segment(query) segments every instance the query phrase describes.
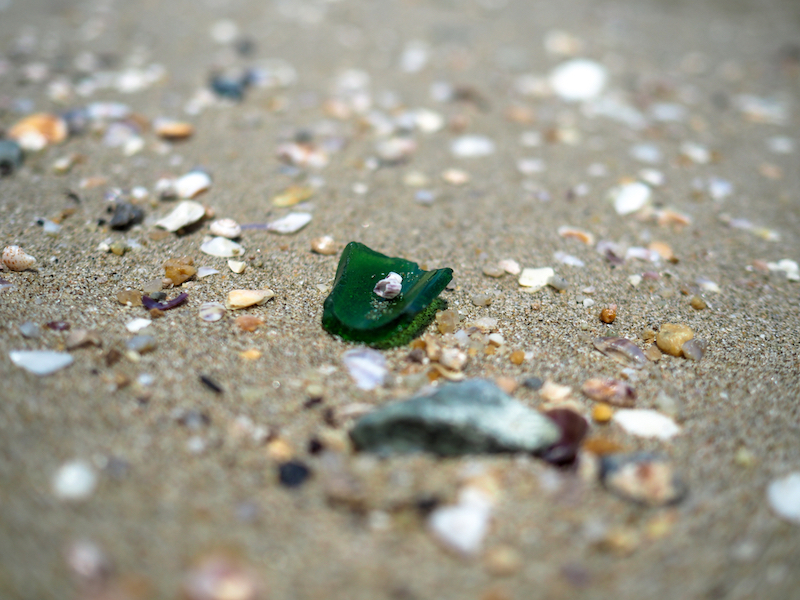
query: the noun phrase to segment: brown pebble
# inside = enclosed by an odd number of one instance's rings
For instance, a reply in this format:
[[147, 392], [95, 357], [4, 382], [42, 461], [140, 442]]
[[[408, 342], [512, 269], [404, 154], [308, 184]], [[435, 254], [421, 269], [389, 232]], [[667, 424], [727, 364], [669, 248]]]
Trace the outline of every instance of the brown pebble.
[[510, 355], [510, 361], [515, 365], [521, 365], [525, 359], [525, 355], [524, 351], [520, 350], [514, 350]]
[[119, 303], [123, 305], [138, 306], [142, 306], [142, 294], [135, 290], [124, 290], [117, 293], [116, 297]]
[[657, 346], [662, 352], [678, 357], [682, 355], [682, 348], [683, 344], [694, 337], [692, 329], [683, 324], [663, 324], [659, 330], [656, 339]]
[[197, 270], [194, 266], [193, 258], [186, 256], [178, 258], [171, 258], [166, 261], [163, 266], [165, 270], [165, 277], [171, 280], [172, 284], [176, 286], [181, 284], [195, 276]]
[[662, 353], [657, 346], [654, 344], [645, 349], [644, 353], [648, 360], [652, 362], [658, 362], [662, 357]]
[[164, 230], [158, 229], [150, 232], [148, 234], [149, 239], [153, 241], [161, 241], [171, 236], [171, 232]]
[[249, 332], [255, 331], [258, 327], [264, 323], [264, 320], [258, 317], [251, 315], [243, 315], [238, 317], [234, 321], [237, 326], [244, 331]]
[[522, 557], [516, 549], [508, 545], [499, 545], [488, 549], [485, 554], [484, 559], [484, 564], [487, 572], [492, 575], [500, 577], [511, 576], [520, 570], [523, 565]]
[[150, 316], [155, 319], [156, 318], [160, 318], [164, 316], [165, 315], [164, 311], [158, 308], [151, 308], [149, 312]]
[[610, 421], [613, 415], [613, 409], [607, 404], [603, 403], [599, 403], [594, 406], [592, 410], [592, 418], [595, 422], [600, 423], [606, 423]]
[[619, 443], [604, 437], [593, 437], [584, 441], [582, 446], [585, 451], [590, 452], [598, 456], [617, 453], [622, 451], [623, 447]]
[[617, 304], [612, 304], [607, 307], [602, 309], [600, 313], [600, 320], [607, 324], [613, 323], [615, 321], [617, 314]]
[[313, 252], [322, 255], [335, 255], [338, 249], [335, 239], [330, 236], [320, 236], [322, 237], [315, 238], [311, 240], [311, 248]]
[[498, 387], [502, 390], [508, 394], [513, 394], [519, 386], [518, 382], [513, 378], [505, 376], [501, 376], [496, 378], [495, 382]]
[[642, 340], [646, 342], [652, 342], [654, 341], [656, 337], [656, 333], [654, 330], [650, 329], [644, 329], [641, 335]]
[[691, 307], [697, 310], [702, 310], [707, 308], [707, 304], [701, 296], [697, 295], [693, 295], [690, 300]]

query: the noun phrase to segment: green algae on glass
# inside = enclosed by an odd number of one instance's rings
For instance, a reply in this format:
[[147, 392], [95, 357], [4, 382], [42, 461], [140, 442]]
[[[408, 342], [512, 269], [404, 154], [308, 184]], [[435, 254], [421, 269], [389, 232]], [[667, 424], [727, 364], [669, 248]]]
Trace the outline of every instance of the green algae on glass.
[[[391, 347], [405, 344], [423, 330], [433, 320], [436, 310], [442, 309], [444, 302], [437, 297], [452, 279], [452, 269], [446, 268], [427, 271], [420, 269], [418, 264], [404, 259], [385, 256], [358, 242], [351, 242], [346, 246], [341, 255], [332, 291], [324, 302], [322, 324], [325, 330], [346, 340], [362, 342], [378, 347]], [[402, 276], [402, 291], [397, 297], [390, 299], [382, 298], [373, 292], [376, 283], [387, 276], [392, 271]]]

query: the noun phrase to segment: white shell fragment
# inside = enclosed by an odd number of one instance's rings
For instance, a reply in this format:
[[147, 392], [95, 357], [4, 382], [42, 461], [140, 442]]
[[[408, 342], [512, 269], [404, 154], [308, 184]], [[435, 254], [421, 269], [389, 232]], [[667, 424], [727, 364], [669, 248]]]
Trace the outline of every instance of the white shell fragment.
[[435, 509], [430, 515], [427, 522], [428, 529], [433, 536], [447, 548], [465, 556], [473, 556], [480, 552], [485, 537], [488, 531], [491, 520], [493, 505], [492, 499], [483, 491], [474, 487], [466, 487], [461, 490], [457, 504], [444, 506]]
[[517, 275], [521, 273], [521, 268], [518, 262], [512, 259], [503, 259], [498, 262], [498, 266], [506, 272], [512, 275]]
[[51, 374], [72, 364], [73, 358], [69, 353], [45, 350], [40, 351], [13, 351], [9, 352], [9, 357], [14, 364], [34, 374], [42, 376]]
[[225, 302], [225, 307], [229, 310], [235, 310], [257, 305], [263, 305], [270, 299], [274, 297], [274, 292], [268, 288], [261, 290], [232, 290], [228, 295]]
[[554, 269], [550, 267], [542, 268], [527, 268], [523, 269], [518, 281], [520, 286], [528, 288], [526, 291], [532, 292], [540, 290], [547, 285], [555, 275]]
[[226, 218], [222, 219], [216, 220], [210, 224], [209, 229], [212, 235], [231, 239], [238, 238], [241, 234], [242, 230], [240, 225], [233, 219]]
[[149, 326], [152, 322], [151, 320], [144, 318], [136, 318], [126, 324], [126, 329], [132, 333], [136, 333]]
[[212, 182], [210, 176], [206, 173], [202, 171], [192, 171], [174, 181], [174, 188], [175, 192], [179, 198], [192, 199], [210, 188]]
[[186, 200], [179, 203], [170, 214], [156, 222], [155, 225], [171, 232], [175, 232], [202, 219], [205, 214], [205, 209], [200, 203], [190, 200]]
[[312, 217], [311, 213], [301, 212], [292, 212], [284, 217], [272, 222], [267, 225], [267, 230], [280, 234], [289, 234], [297, 232], [304, 227], [311, 221]]
[[359, 389], [366, 390], [371, 390], [382, 385], [387, 373], [386, 360], [384, 356], [378, 351], [367, 348], [359, 348], [345, 352], [342, 357], [344, 363], [356, 385]]
[[201, 244], [201, 251], [208, 255], [226, 258], [242, 256], [245, 252], [245, 248], [239, 244], [229, 239], [222, 237], [215, 237]]
[[374, 293], [379, 296], [386, 299], [392, 299], [398, 296], [402, 290], [402, 278], [398, 273], [390, 272], [387, 277], [379, 281], [375, 286], [373, 290]]
[[24, 271], [33, 267], [37, 260], [32, 256], [24, 252], [19, 246], [12, 245], [4, 248], [2, 255], [2, 261], [6, 268], [12, 271]]
[[644, 207], [650, 200], [652, 192], [651, 188], [645, 184], [640, 182], [630, 182], [611, 189], [610, 195], [614, 203], [614, 208], [619, 215], [626, 215], [637, 211]]
[[225, 307], [222, 303], [216, 302], [206, 302], [201, 305], [199, 309], [199, 317], [206, 322], [215, 322], [221, 320], [225, 313]]
[[237, 261], [230, 259], [227, 261], [229, 269], [234, 273], [239, 274], [243, 273], [246, 267], [246, 263], [243, 261]]
[[52, 481], [52, 489], [55, 496], [62, 500], [75, 501], [83, 500], [89, 497], [96, 488], [97, 481], [97, 477], [90, 464], [85, 461], [79, 460], [64, 463], [55, 474]]
[[800, 281], [800, 266], [796, 261], [789, 259], [782, 259], [776, 262], [771, 262], [767, 263], [769, 270], [775, 272], [783, 272], [788, 280], [793, 281]]
[[767, 488], [767, 498], [771, 508], [780, 517], [794, 523], [800, 525], [800, 470], [787, 475], [782, 478], [773, 480]]
[[667, 440], [680, 433], [681, 429], [672, 419], [654, 410], [648, 409], [625, 409], [614, 412], [613, 421], [621, 426], [626, 432], [639, 437]]
[[212, 267], [206, 266], [202, 266], [198, 268], [196, 275], [198, 279], [202, 279], [209, 276], [220, 273], [220, 271]]
[[466, 135], [455, 139], [451, 144], [451, 151], [454, 156], [464, 158], [480, 157], [487, 156], [495, 152], [495, 145], [492, 140], [484, 136], [474, 135]]
[[552, 89], [561, 99], [572, 102], [577, 102], [590, 100], [600, 95], [606, 84], [608, 76], [606, 68], [597, 62], [585, 59], [573, 59], [558, 66], [550, 73], [549, 80]]

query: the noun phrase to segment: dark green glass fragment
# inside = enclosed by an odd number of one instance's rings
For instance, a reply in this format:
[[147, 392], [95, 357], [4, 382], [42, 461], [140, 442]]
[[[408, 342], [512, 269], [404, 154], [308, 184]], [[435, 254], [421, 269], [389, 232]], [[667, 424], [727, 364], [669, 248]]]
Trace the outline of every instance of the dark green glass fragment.
[[[436, 311], [444, 306], [444, 302], [437, 298], [451, 280], [453, 271], [449, 268], [424, 271], [415, 263], [404, 259], [389, 257], [372, 250], [363, 244], [352, 241], [346, 246], [341, 255], [332, 291], [325, 301], [322, 322], [323, 327], [329, 332], [349, 341], [363, 342], [376, 347], [392, 347], [407, 343], [433, 320]], [[376, 283], [387, 276], [392, 271], [402, 276], [402, 292], [394, 299], [384, 299], [373, 292]]]

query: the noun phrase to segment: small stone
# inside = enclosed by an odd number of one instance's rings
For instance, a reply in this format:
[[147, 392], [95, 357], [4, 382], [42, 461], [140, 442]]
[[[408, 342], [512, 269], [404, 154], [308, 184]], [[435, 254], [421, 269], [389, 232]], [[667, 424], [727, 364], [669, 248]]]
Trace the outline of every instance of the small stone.
[[704, 355], [707, 347], [707, 343], [704, 339], [694, 338], [684, 343], [681, 347], [681, 350], [684, 357], [690, 360], [699, 361]]
[[523, 380], [523, 386], [534, 391], [538, 391], [542, 388], [544, 384], [543, 380], [537, 377], [529, 377]]
[[[187, 600], [258, 600], [264, 598], [264, 588], [255, 569], [246, 564], [237, 556], [227, 551], [215, 551], [200, 558], [187, 572], [184, 578], [181, 597]], [[128, 594], [119, 597], [129, 598]]]
[[497, 278], [502, 277], [505, 273], [504, 269], [502, 269], [498, 264], [490, 263], [482, 267], [483, 274], [490, 277]]
[[757, 464], [757, 459], [753, 452], [746, 447], [743, 446], [738, 448], [734, 456], [734, 462], [739, 466], [745, 468], [751, 468]]
[[32, 268], [36, 263], [36, 259], [32, 256], [24, 252], [19, 246], [12, 245], [4, 248], [2, 255], [2, 263], [11, 271], [24, 271]]
[[323, 236], [312, 239], [311, 244], [311, 251], [321, 255], [332, 255], [337, 253], [338, 249], [333, 237], [329, 236]]
[[387, 374], [386, 361], [385, 357], [378, 351], [367, 348], [359, 348], [347, 351], [343, 354], [342, 359], [350, 375], [359, 389], [366, 390], [371, 390], [382, 385]]
[[194, 127], [190, 123], [166, 118], [158, 118], [153, 121], [153, 130], [158, 137], [170, 141], [179, 141], [187, 139], [194, 134]]
[[548, 447], [558, 440], [560, 432], [552, 421], [512, 399], [490, 382], [482, 380], [468, 380], [460, 383], [448, 383], [432, 389], [428, 389], [406, 401], [385, 405], [360, 419], [351, 431], [351, 436], [357, 448], [382, 454], [428, 451], [441, 455], [455, 455], [491, 452], [534, 452]]
[[468, 357], [466, 353], [457, 348], [447, 347], [442, 349], [438, 360], [441, 365], [448, 369], [458, 371], [462, 370], [468, 359]]
[[655, 438], [662, 440], [668, 440], [681, 432], [680, 427], [670, 418], [654, 410], [648, 409], [625, 409], [617, 411], [612, 419], [627, 432], [638, 437]]
[[675, 261], [675, 256], [672, 247], [667, 244], [663, 242], [656, 241], [648, 244], [648, 249], [651, 253], [655, 253], [663, 259], [667, 261]]
[[454, 140], [451, 144], [451, 151], [454, 156], [463, 158], [482, 157], [490, 155], [495, 152], [495, 145], [493, 141], [485, 136], [475, 135], [465, 135]]
[[134, 306], [142, 306], [142, 293], [136, 290], [124, 290], [116, 293], [116, 298], [120, 305]]
[[586, 59], [577, 58], [558, 65], [549, 75], [549, 82], [555, 93], [562, 99], [569, 102], [580, 102], [590, 100], [599, 96], [605, 87], [608, 77], [606, 68], [597, 62]]
[[527, 288], [525, 291], [534, 292], [544, 288], [551, 280], [555, 275], [555, 271], [550, 267], [542, 268], [529, 268], [523, 269], [518, 281], [520, 286]]
[[519, 387], [519, 383], [513, 378], [504, 376], [500, 376], [495, 379], [495, 384], [505, 393], [510, 395], [514, 393]]
[[75, 329], [67, 337], [65, 341], [65, 345], [67, 349], [73, 349], [89, 345], [100, 346], [102, 341], [98, 332], [93, 330], [81, 329]]
[[136, 318], [126, 324], [126, 328], [130, 333], [135, 333], [149, 326], [152, 322], [151, 320], [143, 318]]
[[548, 379], [539, 390], [539, 394], [544, 401], [553, 404], [561, 403], [570, 398], [572, 391], [572, 387], [561, 385], [549, 380]]
[[606, 379], [594, 378], [586, 381], [582, 386], [582, 390], [585, 395], [596, 402], [606, 403], [614, 406], [623, 407], [630, 407], [634, 406], [637, 398], [635, 390], [631, 386], [624, 382], [614, 379]]
[[251, 315], [243, 315], [236, 318], [234, 322], [240, 329], [247, 332], [251, 332], [255, 331], [258, 327], [264, 324], [264, 320], [258, 317]]
[[773, 480], [767, 487], [767, 498], [771, 508], [781, 518], [796, 524], [800, 525], [800, 471], [796, 471], [781, 478]]
[[97, 483], [97, 476], [89, 463], [82, 460], [75, 460], [66, 463], [61, 466], [55, 474], [52, 483], [52, 490], [56, 497], [62, 500], [73, 501], [78, 501], [87, 499], [95, 490]]
[[607, 356], [628, 367], [639, 369], [643, 368], [648, 362], [647, 358], [641, 350], [632, 342], [626, 338], [614, 337], [597, 337], [593, 342], [595, 348]]
[[268, 223], [267, 230], [283, 235], [295, 233], [307, 225], [312, 219], [311, 213], [303, 212], [293, 212], [280, 219]]
[[498, 319], [491, 317], [480, 317], [471, 324], [482, 333], [487, 334], [497, 331], [498, 327]]
[[637, 182], [626, 183], [612, 189], [610, 193], [617, 214], [624, 216], [635, 212], [643, 208], [650, 200], [652, 193], [651, 188], [646, 184], [636, 181]]
[[435, 316], [438, 329], [441, 334], [454, 333], [459, 323], [459, 317], [457, 312], [453, 309], [449, 309], [444, 311], [438, 311]]
[[488, 573], [494, 576], [501, 577], [511, 576], [520, 571], [524, 563], [521, 555], [516, 549], [511, 546], [505, 545], [498, 545], [487, 550], [484, 557], [484, 564]]
[[595, 422], [603, 424], [608, 422], [612, 419], [614, 412], [612, 408], [608, 404], [600, 403], [593, 406], [592, 411], [592, 418]]
[[41, 335], [42, 331], [38, 324], [28, 321], [19, 325], [19, 330], [22, 336], [28, 339], [38, 339]]
[[197, 274], [197, 270], [194, 266], [194, 262], [192, 258], [187, 256], [176, 258], [170, 258], [162, 265], [165, 270], [165, 277], [171, 280], [174, 286], [179, 286], [193, 277]]
[[694, 334], [691, 328], [683, 324], [663, 324], [660, 328], [656, 338], [656, 344], [661, 351], [667, 354], [678, 357], [682, 355], [682, 348], [683, 344], [693, 338]]
[[244, 255], [245, 249], [243, 246], [227, 238], [217, 236], [205, 242], [201, 246], [201, 251], [208, 255], [225, 258], [238, 257]]
[[520, 365], [524, 362], [525, 358], [525, 352], [519, 349], [512, 352], [509, 357], [510, 362], [515, 365]]
[[219, 219], [212, 222], [209, 227], [209, 230], [212, 235], [225, 238], [232, 239], [238, 238], [241, 234], [242, 230], [240, 225], [234, 220], [229, 218]]
[[481, 293], [479, 294], [474, 294], [469, 297], [473, 305], [480, 307], [485, 307], [491, 305], [493, 298], [490, 294]]
[[187, 199], [192, 199], [209, 189], [212, 183], [211, 177], [207, 173], [197, 170], [188, 173], [177, 179], [174, 183], [174, 189], [178, 198]]
[[589, 424], [577, 411], [567, 408], [557, 408], [549, 410], [544, 414], [558, 426], [561, 434], [558, 441], [543, 452], [540, 456], [549, 463], [560, 466], [574, 464], [584, 438], [589, 429]]
[[177, 205], [170, 214], [155, 222], [155, 226], [160, 227], [171, 232], [176, 232], [201, 220], [206, 215], [206, 210], [204, 206], [197, 202], [189, 200], [184, 200]]
[[646, 348], [644, 352], [645, 356], [649, 361], [653, 362], [657, 362], [663, 357], [662, 353], [656, 345], [652, 344]]
[[303, 462], [297, 461], [289, 461], [279, 465], [278, 470], [279, 480], [282, 486], [293, 488], [298, 487], [305, 483], [311, 475], [310, 469]]
[[601, 480], [606, 488], [622, 498], [650, 506], [662, 506], [677, 503], [686, 496], [686, 487], [677, 475], [671, 462], [664, 458], [645, 453], [637, 454], [611, 454], [603, 456], [601, 460]]
[[613, 304], [601, 310], [600, 315], [600, 319], [603, 323], [610, 324], [614, 322], [616, 318], [617, 314], [617, 304]]
[[512, 275], [517, 275], [521, 273], [521, 268], [518, 262], [512, 259], [504, 259], [498, 262], [498, 266], [508, 273]]
[[73, 360], [72, 356], [64, 352], [41, 350], [27, 351], [9, 351], [9, 358], [15, 365], [24, 369], [36, 375], [43, 376], [51, 374], [72, 364]]
[[235, 310], [257, 305], [262, 305], [274, 297], [274, 291], [267, 289], [261, 290], [233, 290], [228, 293], [225, 303], [225, 307], [229, 310]]
[[442, 179], [449, 184], [459, 186], [468, 183], [470, 179], [470, 175], [466, 171], [459, 169], [452, 168], [444, 170], [441, 174]]
[[144, 354], [154, 350], [157, 346], [155, 337], [150, 335], [137, 335], [130, 339], [126, 343], [126, 347], [130, 350], [139, 354]]
[[707, 304], [701, 296], [697, 295], [693, 295], [690, 300], [690, 306], [696, 310], [702, 310], [707, 308]]
[[7, 132], [8, 137], [17, 142], [24, 151], [37, 152], [49, 145], [63, 142], [69, 134], [69, 129], [65, 120], [59, 116], [47, 113], [37, 113], [28, 116], [17, 122]]
[[456, 552], [464, 556], [475, 556], [480, 550], [485, 536], [488, 532], [494, 500], [481, 490], [468, 487], [462, 490], [457, 504], [438, 507], [428, 516], [427, 527], [433, 536], [448, 549]]
[[10, 176], [12, 174], [22, 166], [24, 157], [22, 149], [18, 143], [12, 140], [0, 140], [0, 177]]
[[144, 218], [144, 211], [140, 208], [128, 202], [122, 201], [117, 201], [114, 207], [114, 211], [111, 219], [109, 223], [110, 228], [116, 230], [125, 230], [136, 224], [141, 223]]
[[120, 240], [116, 240], [109, 246], [109, 250], [114, 254], [118, 256], [123, 256], [125, 252], [129, 249], [129, 247], [126, 242]]
[[230, 259], [227, 262], [229, 268], [233, 273], [240, 274], [244, 272], [246, 268], [246, 263], [243, 261], [237, 261]]

